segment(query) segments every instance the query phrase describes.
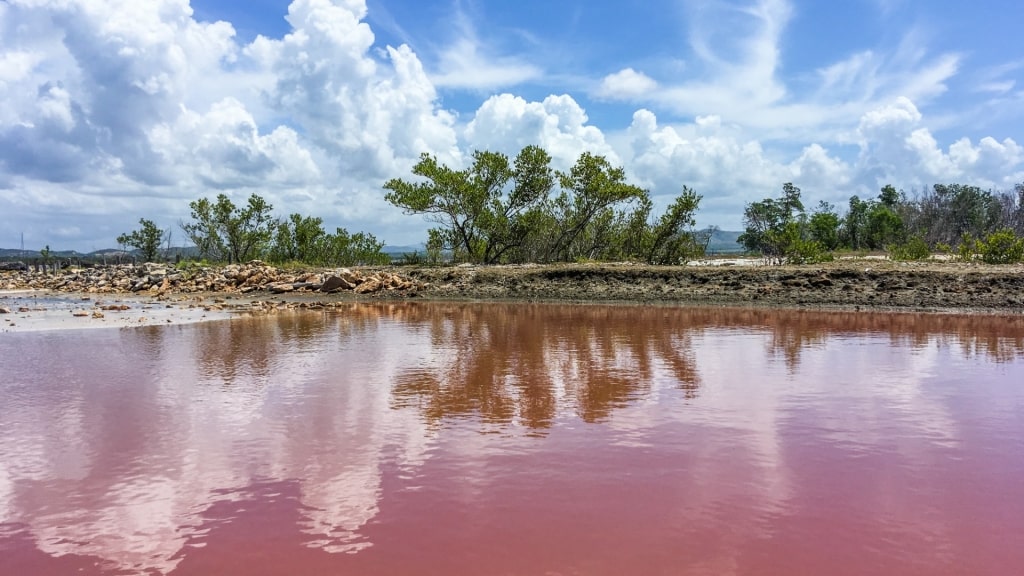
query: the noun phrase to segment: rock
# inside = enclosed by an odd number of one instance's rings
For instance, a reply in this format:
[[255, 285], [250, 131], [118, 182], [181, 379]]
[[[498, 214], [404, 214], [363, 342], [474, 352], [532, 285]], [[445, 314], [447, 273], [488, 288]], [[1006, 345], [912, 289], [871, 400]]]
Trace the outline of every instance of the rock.
[[8, 308], [4, 307], [0, 307], [0, 314], [10, 314], [11, 312], [12, 311]]
[[81, 310], [76, 310], [71, 313], [75, 317], [87, 317], [89, 316], [89, 312]]
[[359, 284], [353, 291], [358, 294], [366, 294], [376, 292], [383, 288], [382, 282], [376, 278], [372, 277]]
[[202, 267], [191, 265], [178, 269], [155, 263], [109, 265], [55, 274], [52, 270], [46, 273], [31, 270], [8, 272], [0, 279], [0, 289], [7, 290], [35, 289], [95, 294], [140, 293], [162, 297], [173, 294], [185, 294], [201, 292], [230, 292], [251, 293], [264, 290], [280, 294], [298, 290], [330, 293], [353, 289], [367, 281], [371, 283], [361, 290], [362, 294], [385, 290], [416, 290], [423, 285], [401, 275], [381, 272], [369, 275], [345, 268], [326, 273], [285, 271], [256, 261], [246, 264], [233, 264], [222, 267]]
[[94, 311], [91, 316], [95, 319], [100, 319], [104, 318], [104, 314], [102, 312], [98, 311]]
[[332, 275], [325, 280], [320, 288], [320, 292], [329, 293], [341, 290], [351, 290], [356, 286], [340, 276]]
[[159, 291], [160, 294], [164, 294], [170, 289], [171, 285], [170, 278], [164, 277], [161, 283]]
[[293, 283], [285, 282], [272, 283], [269, 287], [268, 286], [269, 291], [275, 294], [287, 293], [295, 290], [295, 287]]
[[346, 268], [343, 268], [337, 271], [336, 275], [344, 280], [354, 287], [360, 284], [363, 280], [359, 275]]

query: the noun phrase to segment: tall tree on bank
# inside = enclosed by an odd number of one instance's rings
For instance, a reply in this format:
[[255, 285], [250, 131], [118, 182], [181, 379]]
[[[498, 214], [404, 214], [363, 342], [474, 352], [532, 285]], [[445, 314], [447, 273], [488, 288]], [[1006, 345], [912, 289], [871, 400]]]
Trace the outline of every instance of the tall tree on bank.
[[390, 257], [382, 252], [383, 242], [379, 241], [371, 234], [360, 232], [351, 235], [345, 228], [337, 228], [334, 234], [330, 234], [325, 231], [321, 217], [303, 216], [297, 213], [274, 223], [274, 232], [273, 241], [268, 253], [269, 260], [279, 263], [296, 262], [317, 265], [377, 265], [390, 263]]
[[612, 240], [611, 235], [599, 233], [608, 229], [611, 222], [615, 218], [614, 207], [633, 201], [648, 200], [647, 191], [627, 183], [623, 167], [614, 167], [603, 157], [588, 153], [583, 153], [568, 173], [558, 173], [562, 191], [552, 202], [550, 212], [554, 219], [553, 236], [547, 244], [547, 252], [543, 259], [549, 261], [568, 261], [578, 258], [596, 258], [609, 247]]
[[[748, 250], [760, 252], [769, 262], [776, 264], [790, 263], [797, 264], [817, 262], [831, 260], [832, 256], [815, 236], [816, 228], [809, 225], [800, 196], [801, 190], [790, 182], [783, 185], [782, 198], [765, 200], [748, 204], [744, 212], [745, 231], [738, 239]], [[824, 233], [827, 226], [831, 226], [830, 205], [819, 206], [817, 225], [821, 225], [819, 231], [827, 240], [828, 234]]]
[[526, 146], [517, 156], [513, 164], [501, 153], [476, 151], [473, 155], [474, 162], [469, 169], [454, 170], [437, 162], [437, 158], [424, 153], [413, 169], [413, 174], [424, 179], [421, 183], [392, 179], [385, 183], [386, 199], [409, 214], [425, 214], [429, 220], [442, 226], [430, 231], [431, 242], [452, 251], [456, 258], [465, 258], [473, 262], [492, 263], [499, 262], [505, 254], [523, 244], [529, 229], [530, 214], [545, 202], [554, 183], [554, 173], [550, 167], [551, 157], [539, 146]]
[[[428, 254], [450, 249], [454, 258], [483, 263], [572, 261], [578, 259], [638, 258], [649, 262], [676, 263], [700, 251], [691, 230], [701, 197], [687, 187], [658, 221], [649, 221], [652, 204], [647, 191], [626, 182], [624, 169], [612, 166], [604, 157], [584, 152], [568, 172], [554, 172], [550, 167], [550, 156], [540, 147], [528, 146], [521, 151], [512, 166], [503, 154], [477, 151], [471, 168], [459, 171], [440, 165], [434, 157], [424, 154], [412, 172], [424, 180], [415, 183], [393, 178], [384, 185], [387, 200], [410, 214], [424, 214], [440, 227], [429, 229]], [[548, 198], [556, 182], [561, 190], [555, 198]]]
[[785, 259], [787, 249], [793, 235], [792, 227], [798, 227], [805, 211], [800, 196], [801, 190], [790, 182], [783, 185], [783, 197], [776, 199], [770, 198], [748, 204], [744, 211], [745, 230], [737, 239], [748, 251], [760, 253], [770, 261], [781, 264]]
[[837, 249], [840, 244], [840, 237], [839, 232], [841, 220], [833, 205], [825, 201], [820, 201], [819, 205], [809, 218], [808, 223], [808, 229], [811, 239], [821, 244], [824, 249], [829, 251]]
[[641, 255], [646, 262], [653, 264], [676, 264], [703, 253], [713, 231], [709, 230], [706, 238], [698, 239], [693, 229], [696, 222], [694, 216], [703, 197], [685, 185], [681, 193], [654, 224], [646, 228], [644, 232]]
[[273, 241], [269, 253], [271, 261], [282, 262], [295, 262], [318, 263], [323, 257], [323, 244], [327, 235], [323, 227], [323, 221], [321, 217], [304, 216], [294, 213], [289, 216], [274, 223], [273, 228]]
[[155, 223], [147, 219], [143, 218], [139, 220], [141, 228], [132, 232], [123, 234], [117, 237], [118, 244], [125, 246], [129, 246], [139, 251], [140, 255], [145, 262], [153, 262], [158, 259], [160, 247], [165, 238], [169, 236], [169, 231], [166, 232], [158, 227]]
[[182, 225], [182, 229], [196, 247], [203, 258], [234, 263], [238, 263], [261, 257], [267, 249], [273, 234], [272, 226], [274, 221], [271, 215], [272, 206], [257, 194], [252, 194], [244, 207], [238, 207], [224, 194], [219, 194], [214, 203], [205, 198], [190, 203], [192, 222]]

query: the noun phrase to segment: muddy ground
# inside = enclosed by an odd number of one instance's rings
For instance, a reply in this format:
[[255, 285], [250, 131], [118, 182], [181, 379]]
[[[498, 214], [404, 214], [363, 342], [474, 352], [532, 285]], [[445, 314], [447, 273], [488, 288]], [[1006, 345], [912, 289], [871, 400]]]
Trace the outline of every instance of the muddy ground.
[[808, 266], [707, 266], [661, 267], [625, 264], [575, 264], [571, 265], [422, 268], [402, 271], [406, 275], [429, 285], [415, 295], [422, 298], [445, 298], [591, 302], [604, 301], [696, 304], [705, 305], [758, 305], [780, 307], [989, 312], [1017, 314], [1024, 313], [1024, 266], [992, 266], [947, 262], [906, 263], [858, 259]]

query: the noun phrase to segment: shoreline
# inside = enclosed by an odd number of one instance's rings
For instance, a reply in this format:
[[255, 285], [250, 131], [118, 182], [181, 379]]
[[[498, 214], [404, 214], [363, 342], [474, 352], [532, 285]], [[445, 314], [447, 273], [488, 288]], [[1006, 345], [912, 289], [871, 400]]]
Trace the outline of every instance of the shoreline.
[[[142, 265], [148, 288], [134, 291], [112, 288], [110, 269], [98, 272], [74, 271], [43, 278], [21, 272], [20, 281], [11, 273], [0, 274], [0, 328], [1, 332], [164, 325], [227, 319], [239, 315], [275, 314], [284, 311], [340, 308], [356, 302], [408, 301], [571, 303], [793, 309], [803, 310], [1017, 316], [1024, 314], [1024, 265], [991, 266], [940, 261], [898, 262], [869, 258], [800, 266], [762, 266], [754, 259], [675, 267], [616, 263], [585, 263], [581, 264], [411, 267], [396, 266], [343, 269], [280, 270], [257, 261], [243, 266], [205, 267], [203, 277], [184, 283], [173, 279], [173, 269], [164, 266], [151, 276], [157, 264]], [[142, 282], [134, 278], [128, 285], [138, 287]], [[197, 290], [207, 286], [221, 289]]]

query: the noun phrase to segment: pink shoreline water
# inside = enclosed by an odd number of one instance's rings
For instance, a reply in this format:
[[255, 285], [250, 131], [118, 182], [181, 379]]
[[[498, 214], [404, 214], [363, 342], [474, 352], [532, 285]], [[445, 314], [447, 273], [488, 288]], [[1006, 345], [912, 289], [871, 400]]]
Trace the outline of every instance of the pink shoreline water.
[[89, 333], [18, 334], [0, 338], [5, 377], [0, 398], [0, 574], [33, 574], [1011, 574], [1024, 567], [1024, 319], [747, 310], [543, 305], [392, 304], [355, 306], [346, 312]]

